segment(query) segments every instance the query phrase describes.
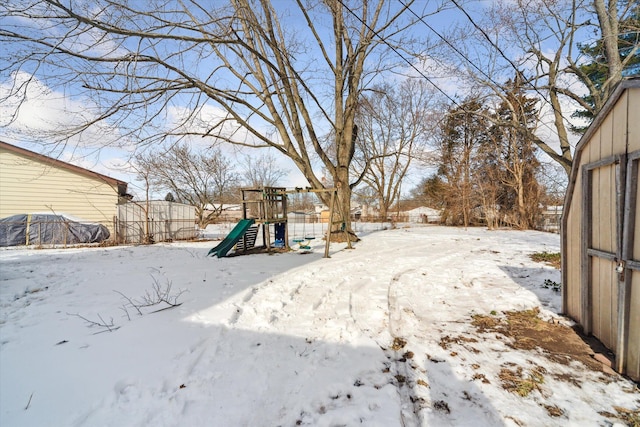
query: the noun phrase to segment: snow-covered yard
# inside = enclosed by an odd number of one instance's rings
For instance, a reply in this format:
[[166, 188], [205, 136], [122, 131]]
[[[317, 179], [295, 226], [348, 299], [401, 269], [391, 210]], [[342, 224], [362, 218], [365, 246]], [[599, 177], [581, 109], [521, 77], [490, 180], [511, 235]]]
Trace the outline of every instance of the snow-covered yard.
[[[0, 426], [388, 426], [489, 426], [624, 425], [640, 418], [640, 393], [634, 383], [615, 374], [602, 372], [599, 363], [589, 363], [589, 350], [550, 351], [546, 336], [571, 337], [568, 320], [559, 317], [560, 294], [543, 286], [545, 280], [560, 282], [560, 271], [530, 259], [532, 252], [559, 252], [559, 235], [536, 232], [496, 231], [425, 226], [365, 234], [354, 250], [344, 250], [344, 244], [331, 244], [331, 259], [323, 259], [323, 242], [317, 239], [314, 253], [261, 254], [218, 259], [205, 257], [213, 243], [182, 243], [147, 246], [53, 250], [11, 249], [0, 251]], [[154, 287], [177, 307], [164, 303], [142, 308], [145, 299], [156, 299]], [[523, 330], [543, 331], [538, 341], [511, 329], [524, 322]]]

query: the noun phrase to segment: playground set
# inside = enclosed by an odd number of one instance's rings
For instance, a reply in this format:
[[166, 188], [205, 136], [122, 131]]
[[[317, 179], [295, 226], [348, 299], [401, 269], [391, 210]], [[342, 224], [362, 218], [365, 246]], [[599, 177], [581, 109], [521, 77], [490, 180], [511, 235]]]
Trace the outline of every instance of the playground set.
[[[331, 193], [328, 224], [325, 239], [325, 246], [324, 257], [329, 258], [330, 233], [333, 225], [339, 223], [344, 225], [346, 221], [344, 214], [339, 215], [339, 220], [333, 221], [336, 216], [337, 189], [333, 188], [325, 189], [297, 188], [290, 190], [280, 187], [265, 187], [261, 188], [242, 188], [242, 209], [243, 217], [223, 240], [208, 252], [208, 256], [226, 257], [233, 251], [234, 256], [262, 249], [268, 252], [275, 248], [290, 250], [289, 239], [287, 203], [287, 194], [302, 193]], [[306, 234], [303, 227], [303, 234], [298, 236], [295, 232], [292, 240], [303, 253], [311, 250], [310, 243], [316, 237], [314, 233]], [[263, 243], [261, 246], [256, 246], [257, 237], [260, 231]], [[352, 242], [347, 240], [349, 248]]]

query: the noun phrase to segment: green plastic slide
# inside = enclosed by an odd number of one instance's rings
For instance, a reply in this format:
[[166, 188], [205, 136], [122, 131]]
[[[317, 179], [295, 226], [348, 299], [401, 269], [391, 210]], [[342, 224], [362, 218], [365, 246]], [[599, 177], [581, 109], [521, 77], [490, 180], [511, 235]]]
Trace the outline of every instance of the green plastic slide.
[[222, 242], [208, 252], [207, 256], [211, 256], [215, 254], [218, 258], [226, 256], [227, 254], [233, 247], [243, 236], [252, 225], [254, 224], [255, 220], [253, 219], [244, 219], [239, 221], [233, 229], [225, 238]]

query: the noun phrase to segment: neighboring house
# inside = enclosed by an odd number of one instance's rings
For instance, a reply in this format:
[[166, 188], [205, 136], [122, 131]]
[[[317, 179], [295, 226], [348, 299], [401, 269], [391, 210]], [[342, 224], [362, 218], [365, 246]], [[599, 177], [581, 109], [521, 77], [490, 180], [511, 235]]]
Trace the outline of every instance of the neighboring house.
[[352, 220], [365, 222], [378, 221], [379, 219], [379, 210], [372, 206], [366, 204], [362, 204], [352, 208], [351, 212], [351, 216]]
[[422, 206], [405, 212], [401, 213], [401, 215], [406, 215], [408, 222], [415, 223], [439, 223], [441, 218], [441, 211], [431, 208]]
[[547, 206], [542, 208], [541, 217], [539, 228], [545, 231], [557, 233], [561, 232], [560, 231], [560, 224], [563, 210], [563, 206]]
[[77, 220], [106, 225], [112, 234], [114, 230], [114, 217], [116, 213], [116, 205], [126, 199], [127, 183], [62, 161], [5, 143], [0, 141], [0, 218], [27, 213], [45, 213], [65, 214]]
[[640, 78], [625, 80], [619, 84], [576, 146], [569, 184], [565, 198], [561, 229], [563, 300], [563, 312], [576, 321], [586, 333], [596, 337], [615, 354], [615, 369], [639, 382], [640, 378], [640, 207], [637, 202], [640, 196]]
[[236, 222], [243, 218], [243, 208], [242, 204], [207, 204], [204, 209], [203, 216], [205, 217], [214, 213], [219, 213], [219, 215], [215, 217], [212, 223], [232, 222]]

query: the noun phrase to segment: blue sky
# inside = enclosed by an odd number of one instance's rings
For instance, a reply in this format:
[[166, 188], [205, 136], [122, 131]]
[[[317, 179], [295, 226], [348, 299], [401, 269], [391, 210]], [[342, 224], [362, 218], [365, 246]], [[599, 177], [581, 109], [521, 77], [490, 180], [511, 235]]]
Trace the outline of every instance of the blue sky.
[[[130, 130], [107, 122], [94, 126], [84, 133], [70, 138], [63, 144], [51, 144], [46, 135], [62, 126], [71, 126], [83, 118], [92, 117], [94, 107], [98, 106], [100, 101], [94, 98], [77, 84], [56, 85], [60, 80], [52, 69], [45, 67], [28, 67], [15, 75], [10, 68], [0, 72], [0, 97], [17, 83], [33, 78], [24, 102], [14, 97], [0, 104], [0, 140], [57, 157], [62, 160], [130, 182], [133, 190], [137, 186], [134, 175], [127, 168], [130, 155], [134, 152], [136, 141], [132, 136], [124, 137]], [[425, 18], [427, 24], [440, 33], [457, 24], [469, 24], [465, 16], [456, 8]], [[283, 26], [286, 31], [292, 31], [301, 35], [306, 26], [294, 8], [289, 8], [290, 2], [283, 0], [273, 2], [284, 14]], [[429, 69], [428, 74], [433, 82], [450, 96], [459, 100], [466, 92], [453, 80], [446, 80]], [[282, 158], [282, 168], [291, 171], [283, 184], [289, 186], [306, 186], [306, 180], [289, 159]], [[399, 79], [401, 74], [417, 74], [415, 70], [411, 70], [400, 56], [383, 58], [399, 64], [398, 72], [387, 75], [386, 79]], [[181, 104], [187, 106], [187, 98], [177, 98], [170, 108], [165, 109], [161, 118], [169, 122], [180, 114]], [[320, 60], [318, 48], [309, 50], [302, 49], [296, 54], [308, 56], [304, 60], [311, 66]], [[437, 38], [425, 24], [417, 23], [412, 29], [415, 35]], [[464, 8], [477, 18], [477, 12], [487, 6], [488, 2], [470, 2]], [[411, 189], [423, 176], [416, 170], [403, 186], [405, 192]], [[208, 104], [202, 115], [206, 119], [223, 113], [214, 105]], [[411, 8], [418, 13], [422, 7], [433, 8], [438, 3], [419, 1]], [[209, 143], [201, 138], [193, 138], [194, 145], [205, 149]], [[26, 20], [15, 21], [10, 22], [23, 27], [34, 24]], [[114, 48], [107, 40], [99, 46], [108, 52]], [[133, 129], [138, 118], [133, 115], [127, 125]], [[19, 113], [12, 122], [12, 113], [20, 101]], [[237, 149], [227, 149], [226, 153], [232, 157], [237, 154]], [[161, 48], [169, 55], [171, 50], [166, 46]], [[8, 50], [21, 48], [18, 46], [9, 46]], [[430, 65], [437, 64], [431, 58]], [[193, 64], [198, 62], [192, 57]], [[239, 160], [245, 152], [239, 154]], [[327, 29], [331, 22], [326, 22]], [[0, 21], [0, 25], [8, 23]]]

